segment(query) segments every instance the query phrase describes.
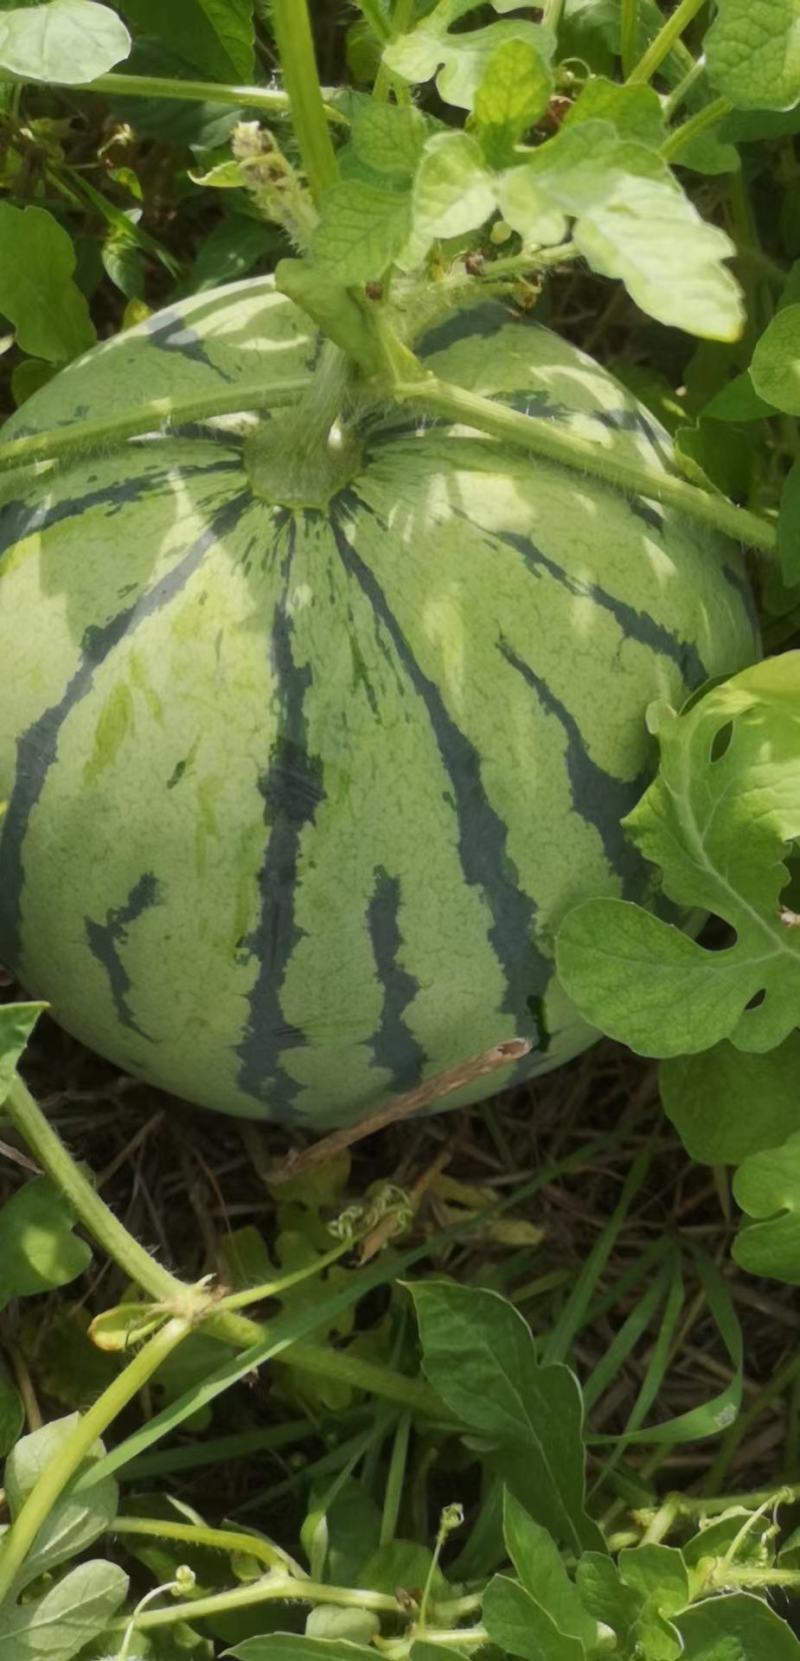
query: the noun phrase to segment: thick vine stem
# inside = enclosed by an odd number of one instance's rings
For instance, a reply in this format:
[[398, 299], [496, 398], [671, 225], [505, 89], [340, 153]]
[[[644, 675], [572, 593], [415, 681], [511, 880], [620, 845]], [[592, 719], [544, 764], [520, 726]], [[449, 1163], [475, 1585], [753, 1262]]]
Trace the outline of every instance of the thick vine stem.
[[490, 398], [466, 390], [430, 375], [407, 383], [396, 383], [391, 391], [397, 400], [417, 406], [420, 411], [471, 427], [587, 475], [600, 478], [622, 490], [644, 496], [678, 510], [685, 515], [760, 551], [773, 554], [777, 546], [777, 532], [772, 523], [674, 475], [657, 473], [645, 465], [615, 453], [543, 419], [519, 412]]
[[302, 1567], [285, 1552], [260, 1535], [241, 1530], [210, 1527], [205, 1524], [139, 1516], [117, 1516], [109, 1527], [114, 1535], [165, 1539], [228, 1553], [248, 1555], [261, 1564], [265, 1571], [279, 1570], [292, 1575], [300, 1582], [308, 1578]]
[[289, 99], [293, 128], [312, 196], [317, 203], [323, 192], [334, 183], [337, 173], [336, 158], [330, 136], [317, 69], [314, 43], [307, 0], [272, 0], [272, 21], [284, 81]]
[[[67, 84], [56, 89], [78, 93], [93, 92], [110, 97], [154, 98], [167, 100], [215, 103], [224, 106], [258, 111], [268, 115], [285, 115], [289, 109], [288, 94], [277, 89], [244, 84], [226, 84], [202, 80], [190, 80], [112, 72], [76, 86]], [[333, 124], [347, 127], [347, 118], [327, 101], [323, 105], [326, 119]], [[3, 69], [0, 73], [0, 84], [26, 85], [24, 78]]]
[[732, 106], [727, 98], [719, 97], [689, 118], [669, 134], [661, 147], [660, 153], [666, 161], [680, 160], [680, 152], [696, 137], [717, 124], [731, 111]]
[[47, 1463], [0, 1546], [0, 1606], [8, 1596], [39, 1531], [66, 1487], [90, 1452], [95, 1442], [144, 1386], [163, 1362], [193, 1329], [193, 1319], [176, 1315], [157, 1332], [79, 1420], [70, 1434]]
[[627, 78], [627, 84], [645, 84], [651, 80], [674, 47], [680, 40], [683, 33], [705, 4], [705, 0], [680, 0], [679, 4], [666, 21], [637, 64]]
[[241, 384], [182, 398], [163, 397], [151, 400], [121, 415], [101, 421], [76, 421], [53, 430], [0, 441], [0, 472], [38, 461], [71, 460], [86, 454], [107, 450], [131, 438], [225, 415], [240, 414], [281, 406], [294, 401], [312, 385], [310, 376], [285, 381], [274, 387]]
[[[80, 1222], [126, 1276], [158, 1302], [176, 1310], [196, 1309], [200, 1294], [183, 1283], [152, 1256], [117, 1219], [68, 1152], [22, 1080], [17, 1075], [6, 1098], [4, 1110], [40, 1164], [68, 1200]], [[280, 1364], [300, 1367], [305, 1371], [396, 1402], [424, 1414], [435, 1415], [442, 1410], [433, 1393], [423, 1383], [376, 1363], [321, 1345], [299, 1341], [275, 1350], [270, 1359]], [[240, 1350], [262, 1348], [270, 1342], [270, 1327], [235, 1311], [209, 1309], [207, 1297], [203, 1294], [203, 1330], [209, 1335]]]

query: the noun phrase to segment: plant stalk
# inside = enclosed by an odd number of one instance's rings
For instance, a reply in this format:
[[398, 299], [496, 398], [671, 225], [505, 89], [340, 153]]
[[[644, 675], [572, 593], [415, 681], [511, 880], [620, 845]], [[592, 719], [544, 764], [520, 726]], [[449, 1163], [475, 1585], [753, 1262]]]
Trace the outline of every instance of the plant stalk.
[[336, 158], [330, 136], [323, 97], [318, 75], [314, 45], [307, 0], [273, 0], [272, 11], [273, 27], [290, 108], [294, 132], [313, 199], [318, 203], [324, 191], [334, 183], [337, 175]]
[[541, 455], [554, 462], [601, 479], [621, 489], [657, 501], [764, 553], [774, 554], [777, 546], [777, 530], [771, 522], [672, 474], [658, 473], [643, 464], [601, 448], [590, 440], [557, 428], [546, 420], [521, 413], [493, 400], [428, 375], [412, 382], [398, 382], [392, 389], [397, 400], [418, 406], [421, 411], [478, 429], [486, 434]]
[[34, 461], [71, 460], [85, 453], [105, 451], [133, 437], [221, 416], [277, 407], [293, 402], [312, 385], [311, 377], [287, 380], [278, 386], [238, 385], [180, 398], [164, 397], [151, 400], [124, 414], [99, 421], [79, 421], [51, 431], [13, 439], [0, 439], [0, 473]]
[[669, 134], [660, 149], [661, 156], [670, 163], [676, 159], [680, 160], [680, 152], [696, 137], [715, 125], [731, 111], [732, 107], [728, 99], [719, 97], [697, 112]]
[[[21, 1079], [16, 1076], [3, 1108], [44, 1170], [64, 1194], [85, 1229], [127, 1276], [157, 1302], [179, 1311], [208, 1305], [207, 1298], [182, 1282], [148, 1253], [115, 1216], [78, 1167]], [[436, 1414], [441, 1409], [432, 1392], [420, 1382], [380, 1365], [323, 1345], [295, 1342], [275, 1352], [272, 1359], [280, 1364], [299, 1367], [308, 1373], [338, 1381], [418, 1411]], [[203, 1320], [203, 1330], [209, 1335], [242, 1351], [264, 1345], [270, 1341], [270, 1327], [236, 1312], [214, 1311], [213, 1305]]]
[[623, 78], [630, 77], [635, 64], [638, 34], [639, 10], [638, 0], [621, 0], [620, 45]]
[[679, 40], [685, 30], [705, 4], [705, 0], [681, 0], [675, 10], [668, 18], [627, 79], [627, 84], [645, 84], [650, 81]]
[[117, 1516], [110, 1526], [110, 1532], [116, 1535], [166, 1539], [228, 1553], [249, 1555], [261, 1564], [266, 1572], [278, 1568], [283, 1572], [288, 1571], [300, 1581], [306, 1578], [304, 1570], [285, 1552], [260, 1535], [186, 1522], [140, 1516]]
[[0, 1606], [8, 1596], [39, 1531], [49, 1516], [57, 1501], [97, 1440], [150, 1379], [162, 1363], [193, 1329], [193, 1319], [176, 1315], [156, 1333], [80, 1419], [72, 1432], [46, 1465], [0, 1546]]

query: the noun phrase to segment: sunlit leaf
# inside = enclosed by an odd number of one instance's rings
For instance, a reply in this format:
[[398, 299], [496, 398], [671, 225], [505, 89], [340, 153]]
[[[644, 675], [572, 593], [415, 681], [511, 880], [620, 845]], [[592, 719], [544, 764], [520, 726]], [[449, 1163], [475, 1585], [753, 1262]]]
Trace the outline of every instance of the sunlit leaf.
[[0, 13], [0, 67], [29, 80], [71, 85], [84, 84], [105, 73], [128, 56], [131, 42], [127, 29], [113, 10], [92, 0], [47, 0], [47, 3]]

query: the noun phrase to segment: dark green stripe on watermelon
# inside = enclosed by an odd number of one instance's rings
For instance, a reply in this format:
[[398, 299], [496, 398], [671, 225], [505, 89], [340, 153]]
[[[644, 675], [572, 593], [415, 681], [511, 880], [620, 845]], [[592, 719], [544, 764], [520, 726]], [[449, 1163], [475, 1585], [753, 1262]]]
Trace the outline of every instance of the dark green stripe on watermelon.
[[259, 782], [268, 834], [263, 862], [259, 873], [260, 915], [257, 927], [247, 938], [243, 946], [258, 964], [258, 973], [248, 999], [249, 1015], [245, 1035], [236, 1052], [240, 1062], [238, 1081], [243, 1091], [268, 1106], [276, 1118], [288, 1123], [297, 1117], [294, 1102], [301, 1088], [282, 1065], [281, 1052], [306, 1045], [305, 1034], [284, 1019], [280, 997], [289, 962], [301, 935], [295, 920], [295, 899], [302, 831], [314, 822], [317, 808], [326, 796], [321, 758], [309, 754], [304, 702], [313, 680], [311, 668], [294, 663], [288, 595], [297, 524], [287, 512], [276, 517], [275, 554], [278, 558], [280, 537], [285, 536], [286, 550], [282, 560], [283, 597], [275, 607], [269, 645], [271, 665], [278, 684], [278, 729], [266, 771]]
[[517, 871], [507, 849], [507, 829], [486, 795], [481, 775], [480, 756], [471, 742], [450, 717], [439, 688], [420, 666], [373, 572], [358, 555], [340, 512], [332, 515], [331, 524], [339, 554], [348, 573], [358, 583], [389, 639], [415, 693], [423, 702], [453, 794], [453, 805], [457, 816], [459, 857], [466, 882], [481, 888], [493, 920], [488, 939], [505, 974], [507, 989], [501, 1008], [514, 1017], [517, 1034], [539, 1040], [531, 1001], [542, 995], [552, 975], [552, 964], [535, 943], [536, 904], [522, 890]]
[[382, 866], [375, 870], [375, 887], [369, 903], [367, 921], [376, 968], [383, 992], [383, 1008], [380, 1023], [371, 1042], [375, 1066], [388, 1070], [392, 1090], [397, 1093], [411, 1089], [420, 1081], [426, 1056], [404, 1020], [404, 1013], [419, 989], [419, 982], [403, 968], [398, 960], [402, 939], [398, 921], [401, 899], [401, 886], [398, 878], [389, 875]]
[[105, 922], [100, 923], [88, 917], [85, 919], [86, 937], [94, 958], [107, 973], [112, 997], [121, 1025], [149, 1041], [149, 1037], [133, 1018], [128, 999], [133, 984], [120, 955], [120, 948], [126, 945], [130, 926], [149, 909], [161, 903], [162, 896], [158, 882], [152, 873], [143, 873], [134, 885], [122, 906], [108, 911]]
[[604, 770], [591, 758], [575, 717], [530, 664], [521, 660], [505, 640], [501, 640], [498, 647], [506, 661], [518, 672], [535, 695], [543, 710], [559, 721], [566, 739], [565, 759], [573, 807], [580, 817], [595, 826], [601, 839], [608, 862], [621, 879], [624, 894], [639, 892], [646, 881], [646, 862], [624, 832], [621, 821], [633, 808], [649, 782], [651, 772], [647, 770], [631, 781], [620, 780]]

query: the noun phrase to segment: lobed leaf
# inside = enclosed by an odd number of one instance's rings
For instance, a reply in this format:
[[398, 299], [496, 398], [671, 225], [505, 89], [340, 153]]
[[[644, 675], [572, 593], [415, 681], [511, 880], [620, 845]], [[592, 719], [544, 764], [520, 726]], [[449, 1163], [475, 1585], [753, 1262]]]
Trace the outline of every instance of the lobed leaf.
[[783, 1144], [748, 1156], [734, 1175], [733, 1190], [737, 1203], [754, 1221], [741, 1230], [733, 1246], [733, 1254], [737, 1262], [749, 1272], [791, 1284], [800, 1284], [800, 1132], [794, 1132]]
[[92, 1254], [89, 1245], [73, 1233], [75, 1218], [70, 1206], [54, 1183], [46, 1176], [29, 1182], [14, 1194], [0, 1209], [0, 1262], [2, 1266], [2, 1284], [0, 1288], [0, 1309], [4, 1308], [12, 1299], [46, 1292], [69, 1283], [83, 1273], [91, 1261]]
[[549, 60], [531, 41], [511, 38], [500, 45], [490, 58], [474, 99], [474, 126], [486, 158], [493, 166], [502, 167], [512, 160], [515, 145], [546, 110], [552, 93], [554, 82]]
[[638, 906], [612, 898], [588, 900], [567, 915], [558, 934], [557, 959], [564, 986], [588, 1020], [641, 1054], [669, 1057], [703, 1051], [727, 1037], [741, 1050], [763, 1053], [783, 1042], [800, 1021], [800, 930], [781, 900], [790, 878], [785, 856], [800, 833], [800, 652], [790, 652], [744, 671], [688, 705], [680, 716], [664, 705], [650, 710], [662, 750], [659, 775], [624, 824], [645, 857], [661, 868], [664, 893], [681, 908], [712, 912], [736, 932], [734, 943], [714, 952]]
[[0, 203], [0, 311], [15, 327], [18, 345], [32, 356], [62, 364], [88, 349], [94, 343], [95, 334], [85, 297], [74, 282], [75, 253], [71, 238], [52, 215], [41, 207], [30, 205], [21, 210], [4, 201]]
[[764, 1055], [742, 1053], [727, 1040], [699, 1054], [678, 1056], [661, 1063], [660, 1088], [663, 1105], [692, 1159], [711, 1165], [738, 1165], [750, 1155], [779, 1145], [797, 1128], [800, 1117], [797, 1082], [800, 1077], [800, 1033], [794, 1032], [776, 1049]]
[[541, 62], [552, 58], [554, 43], [552, 35], [543, 26], [523, 21], [499, 22], [461, 34], [449, 33], [444, 20], [437, 24], [435, 16], [427, 19], [412, 32], [398, 37], [384, 51], [384, 61], [389, 71], [412, 83], [423, 83], [435, 77], [438, 91], [445, 102], [467, 110], [473, 109], [476, 96], [487, 73], [490, 61], [499, 48], [512, 41], [527, 43]]

